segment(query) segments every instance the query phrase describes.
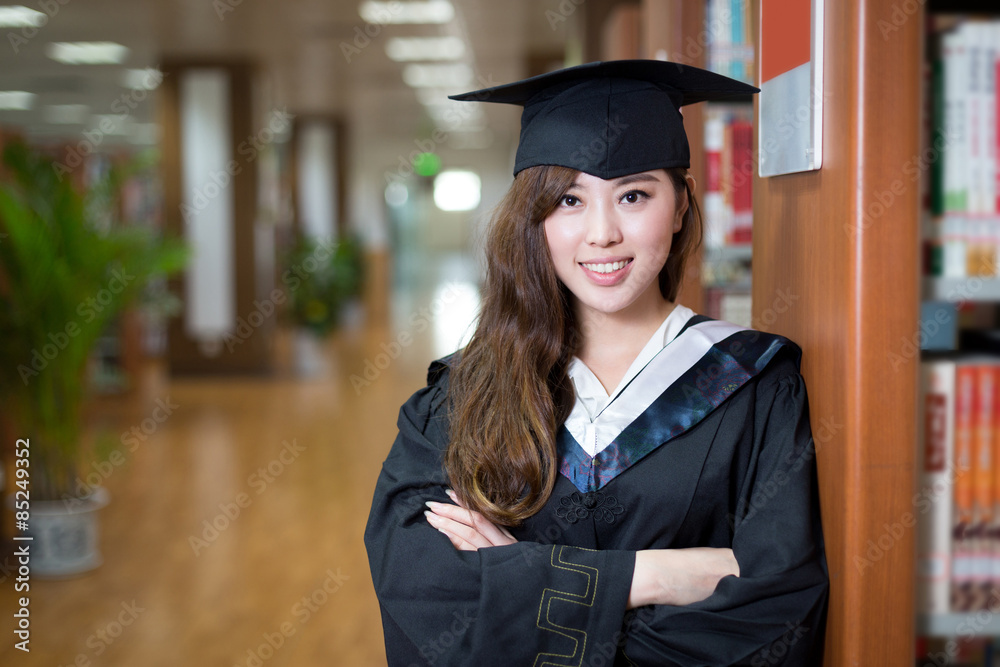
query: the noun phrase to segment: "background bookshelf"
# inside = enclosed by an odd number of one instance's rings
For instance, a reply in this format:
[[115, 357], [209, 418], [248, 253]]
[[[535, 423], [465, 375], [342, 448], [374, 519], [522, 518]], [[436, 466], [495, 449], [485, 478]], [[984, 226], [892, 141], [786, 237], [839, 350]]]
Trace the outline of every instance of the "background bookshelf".
[[[703, 313], [709, 316], [750, 326], [752, 303], [752, 187], [754, 170], [753, 157], [753, 99], [749, 96], [742, 100], [707, 104], [704, 113], [704, 178], [699, 183], [699, 194], [705, 226], [705, 236], [701, 278], [704, 291]], [[752, 6], [744, 0], [708, 0], [705, 4], [704, 31], [706, 45], [705, 68], [751, 84], [755, 82]]]
[[[925, 70], [923, 154], [934, 157], [922, 180], [923, 273], [921, 431], [917, 460], [922, 463], [918, 493], [937, 488], [936, 501], [920, 519], [917, 554], [917, 665], [934, 664], [942, 649], [963, 665], [979, 667], [993, 664], [995, 638], [1000, 637], [1000, 464], [1000, 206], [1000, 171], [998, 167], [1000, 56], [1000, 11], [993, 2], [929, 3], [928, 10]], [[948, 476], [943, 476], [934, 461], [948, 461]]]

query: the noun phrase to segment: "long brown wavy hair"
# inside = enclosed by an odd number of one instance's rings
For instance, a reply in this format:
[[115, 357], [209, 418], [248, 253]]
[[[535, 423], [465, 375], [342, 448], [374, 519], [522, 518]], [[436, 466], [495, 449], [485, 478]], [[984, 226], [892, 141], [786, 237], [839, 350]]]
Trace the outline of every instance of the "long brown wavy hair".
[[[515, 526], [540, 510], [551, 494], [558, 472], [556, 433], [571, 411], [574, 397], [567, 370], [581, 343], [571, 294], [556, 276], [543, 225], [577, 177], [578, 171], [558, 166], [534, 166], [520, 172], [494, 214], [485, 247], [487, 266], [481, 310], [476, 329], [449, 378], [450, 438], [444, 462], [452, 486], [466, 506], [497, 524]], [[675, 301], [687, 260], [702, 241], [701, 213], [682, 169], [667, 169], [680, 206], [685, 194], [689, 205], [680, 230], [674, 234], [670, 254], [659, 276], [659, 288], [665, 300]]]

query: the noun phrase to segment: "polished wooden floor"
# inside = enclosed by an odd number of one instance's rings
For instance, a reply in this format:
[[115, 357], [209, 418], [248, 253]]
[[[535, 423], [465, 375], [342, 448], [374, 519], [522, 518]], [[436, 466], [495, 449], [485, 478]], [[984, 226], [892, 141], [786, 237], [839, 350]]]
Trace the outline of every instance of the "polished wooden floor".
[[[102, 402], [95, 411], [94, 426], [118, 437], [151, 417], [158, 401], [169, 404], [171, 412], [133, 452], [118, 442], [128, 461], [104, 480], [113, 500], [101, 513], [103, 565], [92, 573], [65, 581], [31, 581], [31, 653], [13, 649], [12, 619], [15, 597], [11, 577], [0, 584], [0, 665], [226, 666], [385, 665], [380, 622], [362, 538], [376, 476], [395, 434], [398, 406], [423, 383], [428, 361], [435, 355], [433, 325], [421, 327], [404, 318], [415, 341], [399, 348], [395, 358], [381, 357], [398, 337], [399, 327], [358, 327], [338, 333], [325, 349], [331, 367], [322, 378], [299, 380], [288, 370], [288, 336], [281, 338], [282, 373], [270, 379], [170, 379], [154, 366], [135, 397]], [[229, 520], [222, 510], [236, 501], [245, 494], [239, 516]], [[350, 375], [363, 376], [367, 366], [371, 385], [354, 388]], [[222, 527], [216, 536], [204, 522]], [[418, 303], [401, 306], [417, 314]], [[192, 537], [205, 540], [193, 547]]]

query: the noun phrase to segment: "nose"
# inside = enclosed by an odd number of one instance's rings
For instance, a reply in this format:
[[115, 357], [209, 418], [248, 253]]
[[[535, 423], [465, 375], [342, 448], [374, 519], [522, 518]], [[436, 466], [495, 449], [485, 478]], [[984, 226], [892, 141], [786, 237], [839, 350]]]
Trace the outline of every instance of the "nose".
[[621, 228], [615, 208], [611, 202], [599, 202], [598, 205], [588, 207], [586, 214], [586, 223], [587, 227], [586, 242], [591, 245], [599, 247], [606, 247], [622, 242]]

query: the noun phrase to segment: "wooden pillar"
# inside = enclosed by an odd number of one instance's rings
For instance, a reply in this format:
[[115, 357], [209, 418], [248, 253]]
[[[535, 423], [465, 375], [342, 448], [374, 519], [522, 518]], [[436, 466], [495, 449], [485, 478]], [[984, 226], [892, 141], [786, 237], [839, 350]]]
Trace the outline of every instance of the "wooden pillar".
[[[698, 42], [698, 36], [704, 35], [705, 3], [676, 0], [642, 0], [643, 58], [658, 58], [704, 68], [706, 60], [705, 48]], [[704, 151], [704, 104], [698, 104], [682, 108], [685, 128], [691, 149], [691, 172], [698, 184], [697, 196], [701, 194], [701, 188], [705, 182]], [[685, 277], [677, 301], [697, 312], [704, 312], [704, 292], [701, 280], [702, 252], [700, 248], [688, 261]]]
[[884, 37], [877, 27], [880, 20], [893, 24], [894, 0], [826, 0], [825, 17], [823, 164], [821, 170], [754, 180], [753, 321], [757, 327], [786, 335], [801, 345], [818, 463], [821, 503], [831, 584], [825, 664], [831, 667], [872, 665], [908, 667], [913, 664], [914, 516], [914, 481], [918, 356], [906, 353], [919, 323], [919, 181], [906, 168], [919, 152], [922, 8]]
[[641, 5], [628, 3], [615, 6], [610, 12], [602, 29], [601, 44], [601, 60], [612, 60], [635, 59], [641, 57]]
[[609, 22], [609, 17], [616, 7], [625, 4], [634, 4], [636, 0], [588, 0], [580, 6], [583, 11], [583, 58], [584, 62], [600, 61], [604, 55], [604, 42], [603, 38]]
[[[168, 363], [172, 373], [264, 373], [272, 369], [276, 308], [268, 308], [274, 284], [272, 271], [260, 270], [258, 264], [273, 248], [257, 248], [259, 155], [275, 137], [275, 132], [287, 119], [276, 114], [262, 119], [255, 114], [256, 68], [247, 62], [166, 62], [160, 67], [165, 77], [159, 89], [165, 226], [177, 237], [189, 238], [191, 212], [207, 211], [224, 199], [227, 212], [206, 222], [228, 228], [228, 240], [221, 243], [230, 258], [218, 275], [224, 280], [224, 286], [209, 280], [204, 287], [216, 291], [225, 322], [206, 335], [193, 330], [190, 303], [193, 291], [203, 287], [188, 284], [193, 274], [190, 265], [187, 273], [172, 281], [173, 289], [185, 303], [181, 315], [172, 319], [168, 333]], [[216, 81], [224, 81], [217, 94], [223, 101], [220, 111], [207, 122], [218, 124], [219, 131], [206, 133], [207, 140], [224, 135], [229, 139], [221, 163], [197, 183], [185, 183], [185, 167], [189, 167], [184, 148], [184, 82], [198, 76], [214, 76]], [[187, 102], [197, 101], [193, 92]], [[200, 248], [194, 246], [195, 262]]]

